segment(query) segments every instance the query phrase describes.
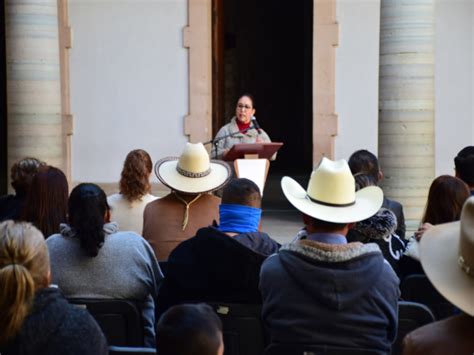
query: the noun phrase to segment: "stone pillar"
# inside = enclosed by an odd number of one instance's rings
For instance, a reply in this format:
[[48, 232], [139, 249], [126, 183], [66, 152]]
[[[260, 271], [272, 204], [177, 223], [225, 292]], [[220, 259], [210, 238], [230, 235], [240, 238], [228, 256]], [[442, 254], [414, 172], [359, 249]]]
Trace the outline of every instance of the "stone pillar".
[[189, 25], [185, 27], [183, 31], [184, 39], [184, 47], [189, 48], [189, 115], [186, 116], [184, 122], [184, 133], [189, 136], [189, 141], [193, 143], [208, 141], [212, 136], [212, 0], [188, 0], [188, 17]]
[[385, 175], [383, 189], [388, 197], [399, 201], [403, 204], [408, 226], [414, 228], [422, 217], [429, 187], [434, 177], [434, 109], [435, 105], [434, 58], [434, 44], [435, 0], [382, 0], [381, 11], [380, 38], [379, 105], [379, 160]]
[[7, 98], [8, 120], [7, 130], [8, 170], [16, 160], [29, 156], [36, 157], [58, 168], [65, 169], [65, 159], [63, 149], [63, 141], [61, 107], [61, 88], [58, 25], [58, 5], [56, 0], [7, 0], [5, 6], [7, 73]]
[[323, 156], [334, 159], [334, 154], [335, 138], [338, 132], [338, 118], [335, 108], [336, 56], [336, 50], [339, 40], [339, 26], [336, 20], [336, 0], [314, 0], [313, 41], [313, 165], [317, 165]]

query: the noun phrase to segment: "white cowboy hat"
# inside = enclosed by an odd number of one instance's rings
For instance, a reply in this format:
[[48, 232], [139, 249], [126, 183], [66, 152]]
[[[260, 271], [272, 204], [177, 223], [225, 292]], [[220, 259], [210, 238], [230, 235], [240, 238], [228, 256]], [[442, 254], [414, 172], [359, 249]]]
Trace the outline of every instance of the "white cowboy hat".
[[423, 268], [427, 277], [439, 292], [449, 301], [463, 311], [471, 316], [474, 316], [474, 197], [470, 197], [464, 204], [460, 221], [438, 225], [427, 230], [423, 236], [420, 243], [420, 257]]
[[228, 182], [231, 177], [230, 167], [225, 162], [212, 160], [211, 162], [207, 152], [202, 143], [187, 143], [180, 157], [167, 157], [160, 160], [155, 164], [154, 171], [159, 180], [165, 185], [175, 191], [192, 194], [210, 192], [218, 189], [222, 187]]
[[355, 193], [355, 183], [349, 167], [345, 160], [333, 161], [326, 158], [323, 158], [318, 168], [312, 172], [308, 186], [307, 192], [296, 181], [289, 177], [283, 177], [281, 181], [282, 189], [286, 197], [291, 204], [300, 211], [307, 215], [323, 221], [337, 223], [349, 223], [363, 220], [375, 214], [380, 208], [383, 202], [383, 192], [379, 187], [373, 186], [366, 187]]

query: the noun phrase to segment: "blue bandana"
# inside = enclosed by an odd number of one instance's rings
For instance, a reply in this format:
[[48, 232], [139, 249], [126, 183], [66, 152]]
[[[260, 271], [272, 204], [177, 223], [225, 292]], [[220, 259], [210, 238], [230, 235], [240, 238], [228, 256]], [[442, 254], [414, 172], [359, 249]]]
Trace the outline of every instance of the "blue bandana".
[[220, 224], [218, 228], [221, 232], [245, 233], [258, 231], [258, 228], [260, 221], [262, 211], [258, 208], [247, 206], [232, 204], [222, 204], [219, 206], [220, 218]]

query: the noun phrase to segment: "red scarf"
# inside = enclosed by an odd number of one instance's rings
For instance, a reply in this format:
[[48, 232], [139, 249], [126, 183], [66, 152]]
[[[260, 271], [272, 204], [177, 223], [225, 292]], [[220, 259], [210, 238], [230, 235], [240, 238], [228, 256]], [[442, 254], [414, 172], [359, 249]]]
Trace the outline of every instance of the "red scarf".
[[236, 121], [239, 131], [241, 131], [249, 128], [250, 126], [250, 122], [251, 124], [250, 120], [248, 123], [241, 123], [237, 118]]

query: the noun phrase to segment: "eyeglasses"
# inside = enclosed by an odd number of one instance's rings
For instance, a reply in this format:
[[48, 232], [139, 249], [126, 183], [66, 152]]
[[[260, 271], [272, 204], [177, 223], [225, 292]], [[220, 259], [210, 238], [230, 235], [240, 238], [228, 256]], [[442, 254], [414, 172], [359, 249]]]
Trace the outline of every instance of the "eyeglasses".
[[242, 109], [248, 109], [246, 110], [252, 109], [252, 107], [248, 105], [239, 104], [238, 103], [237, 108]]

